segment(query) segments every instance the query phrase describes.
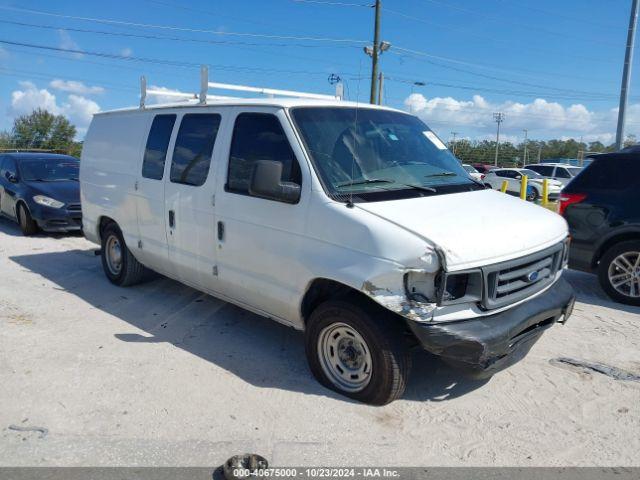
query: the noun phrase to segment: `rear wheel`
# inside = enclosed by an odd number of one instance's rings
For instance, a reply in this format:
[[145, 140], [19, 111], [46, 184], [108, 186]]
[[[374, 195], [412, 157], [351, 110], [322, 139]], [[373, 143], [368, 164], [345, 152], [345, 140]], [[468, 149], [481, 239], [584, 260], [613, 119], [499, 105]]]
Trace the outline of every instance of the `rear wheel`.
[[108, 279], [114, 284], [120, 286], [128, 286], [138, 284], [144, 279], [147, 269], [135, 258], [126, 245], [122, 234], [116, 223], [111, 223], [105, 227], [102, 233], [101, 253], [103, 269]]
[[306, 355], [312, 372], [318, 381], [326, 387], [344, 395], [362, 402], [375, 405], [384, 405], [402, 396], [410, 370], [411, 360], [403, 334], [403, 322], [356, 299], [352, 301], [344, 300], [327, 301], [316, 308], [309, 320], [305, 334]]
[[598, 276], [600, 284], [609, 297], [618, 302], [636, 306], [640, 306], [640, 241], [634, 240], [618, 243], [605, 252], [600, 261], [598, 268]]
[[30, 236], [36, 234], [38, 230], [38, 225], [33, 219], [29, 211], [24, 204], [20, 203], [17, 208], [18, 220], [19, 225], [22, 232], [24, 236]]

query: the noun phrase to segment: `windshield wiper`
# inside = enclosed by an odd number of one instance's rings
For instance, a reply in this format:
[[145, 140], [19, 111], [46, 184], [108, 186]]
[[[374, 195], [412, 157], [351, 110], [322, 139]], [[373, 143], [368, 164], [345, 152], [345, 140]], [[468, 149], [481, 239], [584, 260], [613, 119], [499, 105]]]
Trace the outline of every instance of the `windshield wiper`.
[[386, 179], [377, 179], [373, 178], [375, 179], [365, 179], [357, 181], [355, 181], [343, 182], [336, 185], [337, 187], [341, 187], [355, 185], [360, 185], [378, 183], [397, 183], [392, 180]]
[[428, 174], [430, 175], [425, 175], [426, 178], [432, 177], [451, 176], [455, 176], [459, 175], [454, 172], [438, 172], [440, 173]]
[[427, 186], [399, 183], [399, 184], [412, 189], [424, 191], [432, 193], [437, 193], [437, 191], [435, 188]]

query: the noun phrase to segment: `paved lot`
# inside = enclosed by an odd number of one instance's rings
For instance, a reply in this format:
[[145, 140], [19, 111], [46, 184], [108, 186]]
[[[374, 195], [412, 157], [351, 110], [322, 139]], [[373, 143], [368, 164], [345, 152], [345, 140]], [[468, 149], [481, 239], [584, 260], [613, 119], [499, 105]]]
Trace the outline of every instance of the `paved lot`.
[[[616, 380], [603, 374], [549, 363], [559, 356], [604, 363], [640, 375], [640, 309], [613, 304], [605, 299], [592, 276], [568, 271], [567, 276], [580, 294], [574, 316], [566, 326], [554, 325], [521, 363], [485, 382], [470, 381], [425, 354], [419, 353], [405, 398], [380, 409], [350, 402], [319, 386], [307, 370], [300, 334], [164, 278], [126, 290], [108, 284], [92, 245], [79, 236], [42, 236], [26, 239], [8, 222], [0, 219], [0, 465], [217, 465], [233, 454], [248, 451], [261, 453], [277, 465], [640, 465], [640, 382]], [[12, 427], [47, 429], [43, 431], [18, 431]]]

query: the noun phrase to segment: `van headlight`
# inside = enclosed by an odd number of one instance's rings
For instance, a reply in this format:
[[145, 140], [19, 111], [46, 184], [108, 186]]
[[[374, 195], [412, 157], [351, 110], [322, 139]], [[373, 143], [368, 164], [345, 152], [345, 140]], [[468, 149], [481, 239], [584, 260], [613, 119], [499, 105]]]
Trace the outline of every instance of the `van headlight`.
[[437, 277], [435, 283], [437, 299], [439, 305], [455, 304], [461, 303], [482, 301], [482, 274], [481, 270], [469, 270], [469, 271], [449, 273], [447, 272], [441, 272]]
[[37, 195], [32, 198], [37, 204], [48, 207], [58, 209], [62, 208], [65, 204], [59, 201], [43, 195]]

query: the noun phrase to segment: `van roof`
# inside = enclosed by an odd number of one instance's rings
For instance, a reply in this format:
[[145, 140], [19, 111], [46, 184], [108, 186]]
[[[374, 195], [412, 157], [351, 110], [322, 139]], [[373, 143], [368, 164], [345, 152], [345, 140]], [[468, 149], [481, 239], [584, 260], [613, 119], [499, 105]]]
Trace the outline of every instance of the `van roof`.
[[197, 99], [186, 101], [156, 104], [147, 104], [144, 108], [136, 107], [129, 107], [101, 112], [94, 114], [97, 116], [117, 113], [134, 112], [143, 112], [149, 110], [160, 110], [182, 108], [189, 108], [198, 107], [202, 108], [224, 106], [266, 106], [284, 108], [315, 106], [320, 107], [345, 107], [375, 109], [398, 112], [408, 114], [408, 112], [388, 107], [366, 103], [336, 100], [313, 99], [301, 98], [277, 97], [275, 98], [221, 98], [207, 99], [207, 104], [200, 104]]

